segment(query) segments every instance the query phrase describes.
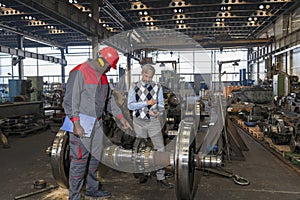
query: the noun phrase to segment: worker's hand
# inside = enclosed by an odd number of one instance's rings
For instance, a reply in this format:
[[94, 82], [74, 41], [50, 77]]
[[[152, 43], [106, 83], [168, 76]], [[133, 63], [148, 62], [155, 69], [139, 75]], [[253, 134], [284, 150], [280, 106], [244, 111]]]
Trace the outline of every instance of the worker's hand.
[[157, 103], [157, 100], [152, 99], [147, 101], [147, 105], [151, 105], [151, 106]]
[[84, 130], [82, 126], [80, 125], [80, 121], [78, 120], [79, 121], [74, 121], [74, 125], [73, 132], [74, 135], [81, 138], [82, 137], [84, 136]]
[[127, 120], [123, 117], [123, 118], [120, 119], [121, 124], [122, 122], [123, 127], [122, 128], [126, 130], [129, 130], [127, 129], [132, 130], [133, 130], [133, 129]]

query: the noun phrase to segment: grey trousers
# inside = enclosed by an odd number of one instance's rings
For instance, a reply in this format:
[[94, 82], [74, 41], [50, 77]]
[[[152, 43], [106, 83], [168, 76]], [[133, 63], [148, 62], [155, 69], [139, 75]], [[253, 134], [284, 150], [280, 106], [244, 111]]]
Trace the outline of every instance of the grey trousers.
[[[70, 133], [70, 138], [69, 142], [70, 146], [70, 156], [71, 160], [69, 172], [69, 200], [81, 200], [81, 193], [84, 182], [86, 183], [86, 191], [97, 191], [99, 186], [99, 182], [97, 178], [97, 171], [100, 159], [101, 159], [103, 134], [102, 128], [100, 123], [96, 123], [94, 128], [95, 134], [92, 141], [92, 149], [90, 149], [91, 145], [91, 138], [79, 138]], [[87, 168], [87, 174], [85, 173]]]
[[[138, 138], [145, 138], [150, 137], [153, 144], [154, 149], [158, 151], [164, 152], [165, 148], [163, 139], [161, 131], [161, 125], [158, 119], [159, 118], [144, 119], [146, 120], [137, 118], [133, 117], [133, 124], [137, 139]], [[157, 180], [164, 180], [165, 178], [165, 171], [164, 169], [160, 169], [156, 171], [156, 174]]]

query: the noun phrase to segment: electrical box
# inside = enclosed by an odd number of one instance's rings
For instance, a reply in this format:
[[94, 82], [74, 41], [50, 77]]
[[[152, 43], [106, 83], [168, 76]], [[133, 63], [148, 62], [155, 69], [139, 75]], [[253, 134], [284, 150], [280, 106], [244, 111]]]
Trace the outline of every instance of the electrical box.
[[12, 101], [13, 102], [15, 97], [17, 96], [24, 95], [25, 98], [26, 92], [26, 80], [9, 80], [9, 95], [10, 101]]

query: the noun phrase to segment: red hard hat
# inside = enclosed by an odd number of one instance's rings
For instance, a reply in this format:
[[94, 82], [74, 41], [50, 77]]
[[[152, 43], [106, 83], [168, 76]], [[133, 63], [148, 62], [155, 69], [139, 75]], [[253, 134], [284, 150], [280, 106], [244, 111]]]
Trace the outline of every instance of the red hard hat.
[[102, 49], [99, 52], [101, 55], [105, 60], [112, 68], [116, 69], [116, 65], [119, 59], [119, 55], [117, 51], [112, 47], [106, 47]]

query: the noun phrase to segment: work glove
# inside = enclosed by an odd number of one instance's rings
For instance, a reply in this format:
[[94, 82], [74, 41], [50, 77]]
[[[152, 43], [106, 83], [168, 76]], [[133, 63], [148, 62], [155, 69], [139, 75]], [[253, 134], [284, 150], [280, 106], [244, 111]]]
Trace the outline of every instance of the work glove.
[[82, 126], [80, 125], [80, 121], [78, 120], [79, 121], [74, 121], [74, 125], [73, 132], [74, 135], [81, 138], [82, 137], [84, 136], [84, 130]]

